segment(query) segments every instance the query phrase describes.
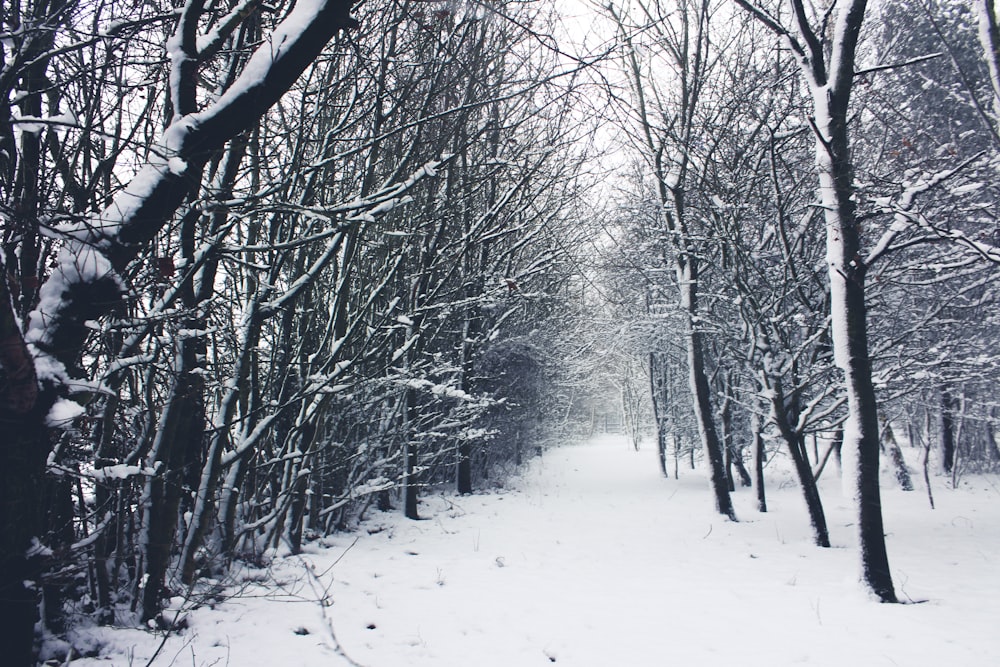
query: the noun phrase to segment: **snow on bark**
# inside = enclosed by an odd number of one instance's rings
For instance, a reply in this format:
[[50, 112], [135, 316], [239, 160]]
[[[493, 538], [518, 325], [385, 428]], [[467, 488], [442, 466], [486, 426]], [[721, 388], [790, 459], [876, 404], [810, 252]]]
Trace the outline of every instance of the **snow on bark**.
[[[256, 123], [261, 115], [289, 88], [337, 31], [356, 25], [348, 13], [352, 2], [341, 0], [300, 0], [254, 53], [231, 87], [209, 107], [174, 119], [151, 152], [151, 157], [106, 209], [84, 222], [61, 226], [55, 233], [68, 241], [60, 252], [56, 269], [41, 289], [39, 307], [29, 316], [28, 341], [43, 349], [58, 344], [66, 348], [64, 357], [75, 357], [74, 345], [81, 333], [65, 336], [59, 329], [74, 326], [73, 319], [81, 301], [95, 301], [92, 291], [75, 287], [102, 284], [101, 296], [107, 296], [109, 280], [121, 294], [123, 288], [115, 273], [122, 270], [160, 230], [191, 190], [193, 178], [213, 150], [220, 148], [232, 137]], [[167, 45], [168, 55], [176, 56], [184, 39], [174, 36]], [[183, 11], [188, 11], [200, 4], [192, 0]], [[98, 307], [91, 302], [88, 311]]]
[[78, 242], [70, 242], [58, 253], [56, 266], [39, 291], [39, 302], [35, 310], [29, 314], [29, 325], [26, 337], [27, 342], [44, 346], [53, 342], [47, 324], [58, 317], [68, 298], [73, 285], [83, 283], [93, 283], [107, 279], [115, 281], [119, 287], [124, 288], [107, 258], [95, 248]]
[[992, 105], [994, 122], [1000, 122], [1000, 31], [998, 27], [994, 0], [977, 0], [974, 4], [974, 8], [978, 16], [979, 37], [988, 70], [993, 96]]

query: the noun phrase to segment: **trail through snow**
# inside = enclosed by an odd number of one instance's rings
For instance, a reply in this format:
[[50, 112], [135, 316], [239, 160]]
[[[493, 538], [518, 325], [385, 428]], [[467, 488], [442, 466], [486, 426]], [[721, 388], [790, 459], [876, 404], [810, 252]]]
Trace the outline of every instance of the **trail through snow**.
[[[250, 583], [234, 599], [188, 612], [189, 628], [167, 640], [154, 665], [347, 665], [349, 659], [367, 667], [513, 667], [550, 664], [586, 666], [707, 665], [962, 665], [966, 667], [1000, 665], [1000, 496], [996, 477], [970, 477], [965, 489], [950, 491], [937, 481], [938, 510], [929, 511], [924, 491], [884, 490], [890, 558], [899, 595], [922, 604], [881, 605], [865, 598], [857, 584], [852, 513], [832, 473], [823, 494], [835, 548], [812, 547], [802, 502], [784, 474], [772, 473], [768, 515], [755, 512], [750, 489], [735, 494], [741, 523], [729, 523], [714, 513], [702, 473], [686, 470], [679, 481], [660, 478], [653, 451], [632, 452], [622, 438], [611, 437], [547, 451], [503, 494], [428, 496], [421, 508], [424, 522], [376, 512], [355, 535], [337, 535], [300, 557], [275, 558], [269, 572], [279, 586]], [[91, 640], [102, 642], [116, 664], [145, 664], [159, 641], [155, 635], [134, 630], [91, 629]], [[98, 658], [72, 664], [109, 664]]]

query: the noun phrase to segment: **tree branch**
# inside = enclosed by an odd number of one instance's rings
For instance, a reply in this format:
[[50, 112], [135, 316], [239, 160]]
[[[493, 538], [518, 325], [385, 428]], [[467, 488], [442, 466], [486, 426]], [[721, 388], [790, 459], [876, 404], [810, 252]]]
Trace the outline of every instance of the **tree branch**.
[[930, 54], [916, 57], [902, 62], [876, 66], [860, 70], [854, 72], [854, 77], [858, 77], [873, 73], [901, 68], [935, 59], [943, 56], [945, 52], [937, 52]]

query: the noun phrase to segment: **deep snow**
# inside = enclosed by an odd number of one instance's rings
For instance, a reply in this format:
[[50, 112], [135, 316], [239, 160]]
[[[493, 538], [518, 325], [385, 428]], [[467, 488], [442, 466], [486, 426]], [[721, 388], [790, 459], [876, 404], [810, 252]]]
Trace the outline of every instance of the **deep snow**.
[[[186, 611], [188, 629], [167, 638], [153, 665], [316, 666], [358, 664], [373, 667], [417, 666], [508, 667], [550, 664], [589, 666], [702, 665], [959, 665], [970, 667], [1000, 664], [1000, 486], [997, 476], [970, 476], [957, 492], [948, 488], [944, 479], [933, 480], [937, 510], [930, 510], [923, 487], [907, 494], [892, 487], [882, 489], [890, 559], [899, 596], [921, 604], [881, 605], [866, 598], [857, 582], [852, 511], [831, 468], [821, 480], [834, 549], [812, 547], [803, 504], [789, 477], [776, 464], [770, 469], [769, 514], [755, 512], [752, 490], [736, 492], [739, 524], [717, 517], [702, 472], [684, 470], [679, 481], [660, 478], [653, 450], [634, 452], [619, 437], [606, 437], [586, 444], [549, 450], [503, 492], [460, 497], [441, 494], [425, 498], [420, 510], [427, 520], [413, 523], [396, 514], [373, 514], [358, 531], [311, 544], [307, 555], [276, 557], [268, 570], [247, 570], [238, 576], [246, 582], [231, 600]], [[145, 665], [160, 643], [163, 634], [132, 629], [91, 628], [75, 641], [103, 644], [102, 657], [72, 661], [77, 665]]]

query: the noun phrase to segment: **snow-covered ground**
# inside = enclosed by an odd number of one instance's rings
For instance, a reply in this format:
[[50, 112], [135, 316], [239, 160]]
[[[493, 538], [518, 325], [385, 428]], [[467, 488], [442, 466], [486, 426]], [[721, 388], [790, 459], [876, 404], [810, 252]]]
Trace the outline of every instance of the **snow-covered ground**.
[[907, 494], [891, 487], [883, 489], [889, 553], [899, 596], [920, 604], [882, 605], [867, 599], [857, 584], [852, 513], [832, 469], [824, 477], [824, 496], [834, 549], [811, 546], [803, 503], [783, 473], [772, 471], [768, 514], [757, 514], [749, 489], [735, 494], [740, 523], [729, 523], [714, 513], [702, 474], [684, 470], [679, 481], [661, 479], [652, 449], [634, 453], [621, 438], [611, 437], [548, 451], [502, 494], [427, 497], [420, 509], [427, 520], [413, 523], [396, 514], [375, 514], [354, 534], [337, 535], [300, 557], [275, 558], [269, 569], [243, 572], [245, 583], [232, 599], [186, 612], [188, 629], [170, 636], [131, 629], [90, 629], [87, 636], [104, 647], [100, 658], [73, 660], [73, 665], [145, 665], [159, 647], [153, 665], [312, 666], [364, 665], [370, 667], [516, 667], [554, 663], [579, 666], [714, 665], [1000, 666], [1000, 479], [971, 475], [957, 492], [934, 480], [937, 510], [930, 510], [924, 488]]

